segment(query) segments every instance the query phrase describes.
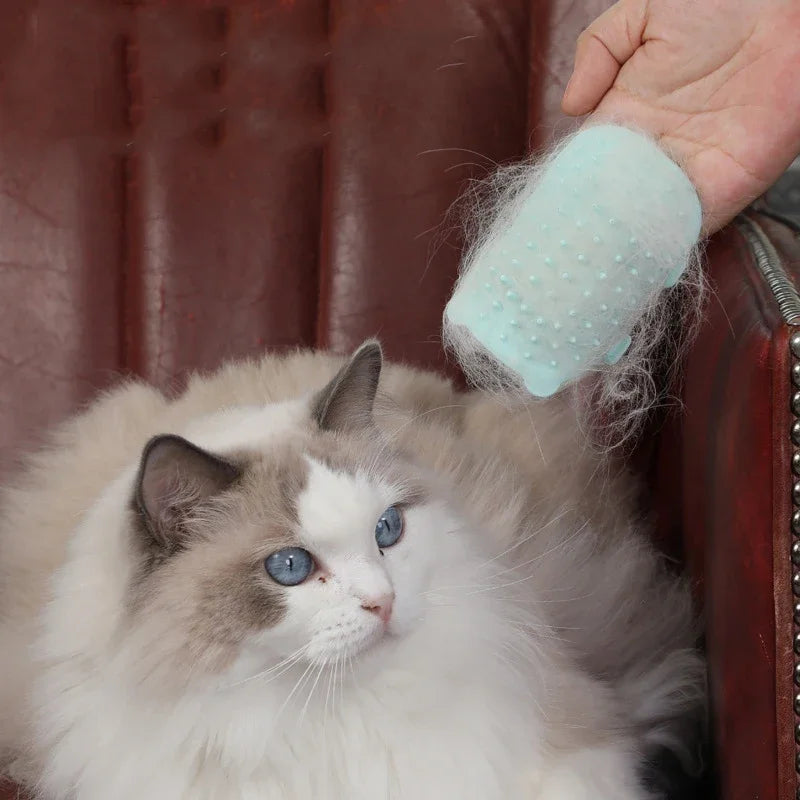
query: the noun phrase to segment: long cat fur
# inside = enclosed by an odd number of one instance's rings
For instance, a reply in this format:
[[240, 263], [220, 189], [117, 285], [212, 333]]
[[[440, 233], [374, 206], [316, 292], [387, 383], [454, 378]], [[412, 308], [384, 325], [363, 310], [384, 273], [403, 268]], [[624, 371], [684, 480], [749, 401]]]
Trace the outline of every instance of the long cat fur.
[[[704, 676], [687, 585], [672, 575], [648, 541], [634, 507], [635, 483], [625, 470], [600, 461], [582, 439], [572, 411], [562, 401], [506, 406], [480, 394], [459, 392], [440, 376], [386, 364], [374, 408], [370, 375], [381, 367], [378, 346], [367, 344], [371, 373], [347, 374], [354, 362], [310, 351], [226, 365], [214, 374], [193, 376], [182, 394], [171, 398], [137, 381], [120, 385], [61, 427], [5, 493], [0, 522], [0, 764], [46, 800], [262, 800], [327, 798], [417, 800], [536, 798], [543, 800], [639, 800], [656, 796], [639, 780], [643, 763], [662, 747], [690, 761], [704, 705]], [[256, 464], [266, 482], [277, 452], [310, 470], [291, 501], [306, 528], [343, 525], [341, 537], [357, 536], [371, 571], [408, 563], [412, 584], [424, 568], [431, 577], [411, 591], [394, 575], [398, 617], [407, 598], [413, 611], [401, 632], [347, 659], [308, 670], [305, 661], [277, 671], [259, 647], [274, 634], [243, 625], [238, 596], [218, 595], [214, 608], [198, 608], [198, 585], [227, 588], [228, 552], [260, 548], [257, 529], [244, 544], [239, 530], [274, 513], [256, 477], [249, 500], [213, 501], [196, 515], [197, 539], [150, 558], [130, 505], [142, 451], [149, 438], [162, 433], [178, 434], [217, 454]], [[382, 492], [410, 481], [423, 485], [419, 510], [409, 510], [403, 538], [393, 551], [371, 553], [368, 511], [384, 502]], [[331, 384], [340, 418], [327, 426], [314, 418], [323, 385], [338, 373], [350, 386]], [[296, 599], [327, 587], [286, 587], [282, 604]]]

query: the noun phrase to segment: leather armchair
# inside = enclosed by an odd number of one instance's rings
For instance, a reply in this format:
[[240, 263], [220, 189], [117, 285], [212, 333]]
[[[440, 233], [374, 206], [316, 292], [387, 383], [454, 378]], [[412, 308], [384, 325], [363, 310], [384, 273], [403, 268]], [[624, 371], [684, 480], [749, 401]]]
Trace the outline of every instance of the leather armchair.
[[[12, 478], [20, 450], [35, 444], [42, 429], [68, 414], [121, 373], [135, 373], [165, 388], [178, 386], [187, 370], [212, 367], [222, 359], [299, 345], [348, 350], [373, 333], [380, 336], [391, 358], [455, 372], [444, 360], [439, 341], [440, 316], [456, 274], [461, 249], [457, 228], [449, 231], [446, 211], [472, 180], [543, 145], [569, 125], [557, 110], [578, 32], [609, 3], [602, 0], [116, 0], [0, 0], [0, 402], [0, 476]], [[717, 771], [725, 800], [791, 800], [797, 791], [796, 752], [800, 706], [800, 562], [800, 510], [800, 454], [800, 302], [796, 290], [800, 259], [797, 232], [786, 224], [754, 211], [714, 238], [706, 258], [715, 289], [701, 334], [685, 362], [681, 409], [652, 433], [648, 471], [654, 477], [652, 502], [666, 548], [684, 554], [707, 617]]]

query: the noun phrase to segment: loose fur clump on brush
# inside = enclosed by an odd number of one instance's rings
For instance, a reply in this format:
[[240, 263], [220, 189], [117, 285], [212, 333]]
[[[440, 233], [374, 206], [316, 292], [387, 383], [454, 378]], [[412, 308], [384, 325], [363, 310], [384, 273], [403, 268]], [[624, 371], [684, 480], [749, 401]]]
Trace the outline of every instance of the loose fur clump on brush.
[[586, 446], [569, 405], [563, 402], [501, 404], [485, 394], [458, 392], [441, 377], [383, 363], [379, 345], [369, 341], [349, 360], [313, 352], [227, 365], [214, 374], [194, 377], [180, 396], [170, 398], [138, 382], [122, 385], [60, 429], [3, 496], [0, 535], [0, 766], [44, 800], [501, 800], [651, 800], [665, 797], [647, 776], [664, 752], [693, 768], [705, 717], [704, 675], [688, 589], [649, 544], [635, 505], [636, 486], [624, 469], [601, 462]]
[[[625, 356], [613, 365], [601, 361], [592, 365], [586, 378], [565, 389], [578, 411], [581, 427], [603, 451], [631, 443], [654, 407], [670, 400], [668, 392], [677, 385], [682, 357], [698, 331], [707, 294], [707, 285], [701, 266], [702, 246], [699, 242], [690, 252], [686, 269], [676, 286], [652, 294], [636, 312], [639, 319], [631, 334], [632, 342]], [[462, 278], [472, 269], [488, 242], [502, 236], [518, 213], [522, 203], [533, 191], [562, 150], [569, 145], [576, 133], [563, 139], [549, 151], [523, 162], [501, 167], [486, 179], [473, 182], [448, 215], [464, 233], [466, 247], [461, 269]], [[503, 396], [520, 397], [528, 395], [519, 374], [496, 358], [462, 325], [454, 325], [445, 317], [443, 331], [444, 345], [453, 353], [473, 386]], [[647, 230], [645, 237], [658, 262], [659, 251], [670, 249], [659, 245], [671, 232], [655, 228]]]

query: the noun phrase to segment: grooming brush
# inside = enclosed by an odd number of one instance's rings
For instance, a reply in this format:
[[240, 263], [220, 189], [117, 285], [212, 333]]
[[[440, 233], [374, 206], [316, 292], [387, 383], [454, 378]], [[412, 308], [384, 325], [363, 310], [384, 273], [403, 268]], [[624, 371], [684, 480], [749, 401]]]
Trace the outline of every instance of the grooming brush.
[[684, 172], [649, 137], [618, 125], [599, 125], [582, 129], [540, 166], [533, 166], [522, 187], [496, 217], [482, 241], [474, 248], [445, 312], [445, 334], [463, 362], [478, 355], [500, 363], [535, 396], [546, 397], [588, 373], [621, 360], [630, 345], [632, 330], [664, 289], [679, 281], [697, 244], [701, 228], [701, 207], [696, 191]]

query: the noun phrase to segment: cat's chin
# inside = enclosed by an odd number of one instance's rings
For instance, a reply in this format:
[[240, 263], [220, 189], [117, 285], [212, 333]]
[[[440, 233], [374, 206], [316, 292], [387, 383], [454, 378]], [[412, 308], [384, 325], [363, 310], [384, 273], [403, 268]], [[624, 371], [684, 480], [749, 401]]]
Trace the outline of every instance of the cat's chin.
[[397, 668], [399, 660], [402, 660], [403, 647], [407, 639], [406, 635], [394, 633], [388, 629], [370, 645], [361, 649], [357, 654], [350, 655], [355, 670], [367, 678], [375, 676], [387, 668]]
[[356, 644], [351, 644], [323, 657], [323, 663], [329, 668], [334, 668], [336, 664], [349, 663], [354, 671], [361, 673], [366, 672], [373, 675], [378, 672], [386, 665], [392, 663], [394, 656], [401, 644], [404, 637], [400, 634], [394, 633], [388, 628], [378, 629], [365, 640]]

